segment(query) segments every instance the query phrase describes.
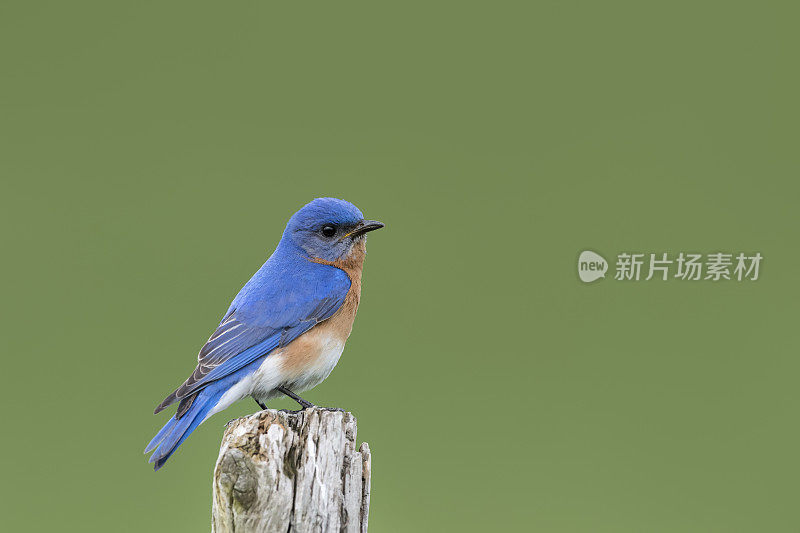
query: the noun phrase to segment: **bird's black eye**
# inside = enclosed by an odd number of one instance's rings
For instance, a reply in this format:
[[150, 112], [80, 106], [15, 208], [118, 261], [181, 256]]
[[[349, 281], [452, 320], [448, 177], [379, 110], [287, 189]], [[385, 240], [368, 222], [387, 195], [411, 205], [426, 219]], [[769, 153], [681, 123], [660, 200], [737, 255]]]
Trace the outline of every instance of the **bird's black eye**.
[[332, 225], [326, 225], [321, 229], [322, 234], [326, 237], [331, 237], [335, 235], [336, 231], [336, 227]]

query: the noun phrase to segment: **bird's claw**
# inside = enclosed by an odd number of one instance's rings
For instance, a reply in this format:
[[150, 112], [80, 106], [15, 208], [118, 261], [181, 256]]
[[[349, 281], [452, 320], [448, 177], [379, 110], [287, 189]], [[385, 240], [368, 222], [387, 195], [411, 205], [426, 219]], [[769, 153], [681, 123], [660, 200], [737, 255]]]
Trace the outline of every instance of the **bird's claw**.
[[309, 407], [304, 407], [298, 410], [282, 409], [279, 411], [289, 414], [297, 414], [302, 413], [308, 409], [314, 409], [322, 411], [337, 412], [347, 412], [345, 409], [333, 407], [322, 407], [311, 404]]

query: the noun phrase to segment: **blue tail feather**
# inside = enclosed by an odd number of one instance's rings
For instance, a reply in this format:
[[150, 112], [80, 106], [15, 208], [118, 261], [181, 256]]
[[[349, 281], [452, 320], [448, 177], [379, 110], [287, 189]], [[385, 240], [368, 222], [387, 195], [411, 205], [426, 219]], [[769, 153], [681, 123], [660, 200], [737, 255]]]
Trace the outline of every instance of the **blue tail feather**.
[[221, 380], [213, 382], [198, 392], [196, 397], [188, 411], [178, 419], [173, 416], [148, 444], [145, 453], [155, 450], [149, 459], [149, 463], [155, 463], [155, 470], [159, 470], [182, 443], [208, 416], [209, 412], [214, 408], [225, 393], [234, 385], [249, 374], [255, 371], [264, 359], [261, 358]]
[[147, 446], [144, 451], [145, 454], [152, 452], [164, 439], [172, 428], [174, 427], [177, 420], [173, 417], [165, 424], [153, 438]]
[[155, 441], [163, 431], [164, 435], [148, 462], [155, 463], [155, 470], [159, 470], [187, 437], [204, 421], [208, 414], [216, 405], [226, 389], [213, 385], [204, 389], [199, 393], [192, 406], [180, 419], [172, 418], [153, 440]]

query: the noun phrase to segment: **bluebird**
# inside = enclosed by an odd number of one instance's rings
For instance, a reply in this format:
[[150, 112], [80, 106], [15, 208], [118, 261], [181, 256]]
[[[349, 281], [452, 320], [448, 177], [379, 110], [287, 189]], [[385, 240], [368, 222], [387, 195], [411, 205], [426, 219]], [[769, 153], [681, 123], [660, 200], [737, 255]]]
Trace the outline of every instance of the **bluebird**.
[[185, 439], [205, 420], [246, 396], [252, 396], [262, 409], [266, 409], [266, 402], [282, 395], [292, 398], [304, 409], [314, 406], [296, 394], [315, 387], [328, 377], [339, 360], [352, 328], [360, 298], [362, 270], [366, 252], [366, 233], [385, 227], [380, 221], [365, 220], [361, 211], [351, 203], [333, 198], [318, 198], [305, 205], [291, 217], [274, 252], [237, 294], [217, 328], [199, 352], [197, 366], [189, 378], [155, 408], [156, 414], [177, 401], [177, 411], [149, 443], [144, 453], [153, 452], [149, 460], [159, 470]]

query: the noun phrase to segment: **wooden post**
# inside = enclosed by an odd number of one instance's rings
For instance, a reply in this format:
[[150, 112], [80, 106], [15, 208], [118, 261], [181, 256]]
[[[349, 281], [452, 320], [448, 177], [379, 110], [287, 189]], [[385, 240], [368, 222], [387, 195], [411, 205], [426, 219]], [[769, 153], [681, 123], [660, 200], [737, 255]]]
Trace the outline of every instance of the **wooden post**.
[[272, 410], [266, 410], [230, 422], [225, 430], [213, 480], [212, 533], [250, 532], [333, 532], [366, 533], [370, 498], [370, 451], [366, 442], [356, 451], [357, 420], [348, 412], [314, 408], [296, 413]]

